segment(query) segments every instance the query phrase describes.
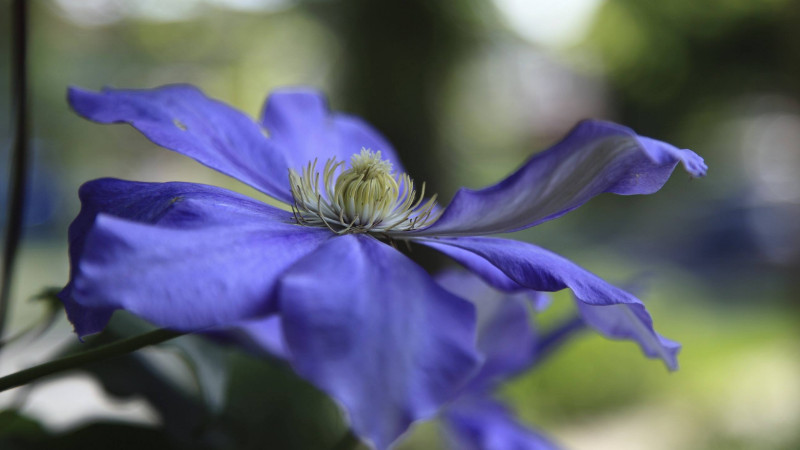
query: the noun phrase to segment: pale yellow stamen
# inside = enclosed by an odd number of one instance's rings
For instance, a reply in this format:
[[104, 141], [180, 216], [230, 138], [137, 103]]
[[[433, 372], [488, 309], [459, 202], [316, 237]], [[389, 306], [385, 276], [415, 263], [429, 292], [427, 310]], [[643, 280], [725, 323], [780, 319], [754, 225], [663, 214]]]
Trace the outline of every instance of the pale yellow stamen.
[[411, 179], [407, 174], [394, 175], [391, 162], [381, 159], [381, 153], [363, 149], [352, 157], [350, 167], [344, 171], [344, 162], [331, 158], [326, 162], [322, 172], [322, 185], [320, 185], [320, 175], [317, 171], [317, 160], [311, 161], [300, 174], [290, 168], [289, 175], [294, 202], [293, 211], [298, 223], [309, 226], [326, 226], [338, 234], [371, 232], [389, 234], [395, 231], [409, 231], [429, 225], [439, 217], [433, 214], [436, 195], [423, 204], [425, 184], [418, 197]]

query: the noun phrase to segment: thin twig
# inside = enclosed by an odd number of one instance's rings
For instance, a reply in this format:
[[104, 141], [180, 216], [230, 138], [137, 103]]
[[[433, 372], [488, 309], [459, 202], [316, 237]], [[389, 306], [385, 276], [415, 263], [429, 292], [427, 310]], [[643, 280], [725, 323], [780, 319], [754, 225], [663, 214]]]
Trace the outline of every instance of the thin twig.
[[13, 52], [12, 61], [12, 77], [11, 81], [12, 115], [15, 119], [14, 147], [9, 182], [10, 198], [7, 219], [7, 231], [0, 275], [0, 339], [3, 336], [9, 301], [14, 263], [21, 237], [24, 214], [26, 180], [28, 169], [28, 122], [27, 87], [27, 29], [28, 13], [26, 0], [13, 0], [12, 5]]
[[183, 333], [164, 329], [159, 329], [148, 333], [101, 346], [95, 349], [68, 356], [20, 371], [0, 378], [0, 392], [32, 382], [46, 376], [80, 367], [88, 363], [104, 360], [112, 357], [130, 353], [144, 347], [157, 344], [183, 335]]

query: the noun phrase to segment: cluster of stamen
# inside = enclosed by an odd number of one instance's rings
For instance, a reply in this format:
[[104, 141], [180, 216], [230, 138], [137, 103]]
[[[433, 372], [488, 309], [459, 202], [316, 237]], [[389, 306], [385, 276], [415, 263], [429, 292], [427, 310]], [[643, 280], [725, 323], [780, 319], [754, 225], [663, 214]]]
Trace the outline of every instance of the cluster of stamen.
[[359, 154], [352, 155], [350, 168], [344, 169], [345, 161], [336, 161], [335, 157], [327, 160], [322, 171], [322, 178], [317, 170], [317, 160], [309, 162], [300, 174], [290, 168], [289, 175], [294, 203], [291, 207], [298, 224], [309, 226], [324, 226], [339, 234], [372, 232], [385, 234], [394, 231], [409, 231], [429, 225], [438, 219], [438, 214], [434, 214], [436, 194], [423, 204], [425, 189], [424, 182], [418, 196], [414, 189], [413, 182], [407, 174], [394, 175], [391, 162], [381, 159], [381, 153], [363, 149]]

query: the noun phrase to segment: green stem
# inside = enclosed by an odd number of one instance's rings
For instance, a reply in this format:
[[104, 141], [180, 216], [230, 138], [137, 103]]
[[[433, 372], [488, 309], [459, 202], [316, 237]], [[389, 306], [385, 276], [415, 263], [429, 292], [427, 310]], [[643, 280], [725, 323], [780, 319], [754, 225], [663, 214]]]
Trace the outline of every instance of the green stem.
[[0, 392], [16, 387], [21, 386], [49, 375], [79, 367], [88, 363], [94, 362], [129, 353], [144, 347], [157, 344], [180, 336], [184, 333], [163, 329], [159, 329], [148, 333], [101, 346], [95, 349], [76, 354], [52, 361], [0, 378]]

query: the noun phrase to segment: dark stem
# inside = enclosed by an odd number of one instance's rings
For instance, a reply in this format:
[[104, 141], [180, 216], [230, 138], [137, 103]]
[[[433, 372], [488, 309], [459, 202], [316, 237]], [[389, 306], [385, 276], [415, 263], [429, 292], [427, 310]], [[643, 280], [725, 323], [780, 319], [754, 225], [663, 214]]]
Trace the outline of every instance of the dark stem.
[[83, 366], [88, 363], [104, 360], [112, 357], [130, 353], [144, 347], [157, 344], [175, 338], [184, 334], [179, 332], [163, 329], [159, 329], [148, 333], [101, 346], [94, 349], [52, 361], [0, 378], [0, 392], [32, 382], [46, 376]]
[[15, 119], [14, 144], [9, 185], [9, 200], [7, 232], [0, 276], [0, 339], [4, 334], [4, 330], [8, 308], [13, 268], [22, 231], [25, 200], [25, 190], [28, 167], [28, 127], [27, 84], [27, 29], [28, 13], [26, 0], [13, 0], [12, 5], [12, 64], [11, 83], [12, 115]]

